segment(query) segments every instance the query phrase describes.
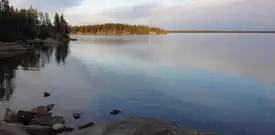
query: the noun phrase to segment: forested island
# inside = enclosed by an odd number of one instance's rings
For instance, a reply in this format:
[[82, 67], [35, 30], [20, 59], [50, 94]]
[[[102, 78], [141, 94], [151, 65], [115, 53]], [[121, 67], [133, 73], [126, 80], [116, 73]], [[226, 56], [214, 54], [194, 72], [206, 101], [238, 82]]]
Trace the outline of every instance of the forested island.
[[270, 33], [273, 34], [271, 33], [275, 33], [275, 31], [242, 31], [238, 30], [240, 31], [234, 30], [168, 30], [168, 33], [268, 33], [266, 34]]
[[160, 35], [167, 34], [167, 31], [161, 28], [145, 26], [146, 25], [133, 25], [125, 24], [111, 23], [107, 23], [105, 24], [88, 25], [80, 26], [72, 26], [71, 29], [71, 33], [74, 34], [82, 34], [101, 35], [146, 35], [150, 34], [155, 35]]
[[18, 40], [25, 40], [32, 39], [36, 38], [43, 39], [50, 37], [55, 37], [58, 35], [62, 37], [67, 37], [69, 33], [70, 28], [63, 15], [64, 14], [60, 15], [56, 12], [54, 19], [54, 23], [52, 23], [48, 13], [46, 13], [40, 12], [33, 8], [25, 9], [18, 9], [9, 4], [9, 0], [1, 0], [0, 3], [0, 41], [5, 42], [10, 42]]

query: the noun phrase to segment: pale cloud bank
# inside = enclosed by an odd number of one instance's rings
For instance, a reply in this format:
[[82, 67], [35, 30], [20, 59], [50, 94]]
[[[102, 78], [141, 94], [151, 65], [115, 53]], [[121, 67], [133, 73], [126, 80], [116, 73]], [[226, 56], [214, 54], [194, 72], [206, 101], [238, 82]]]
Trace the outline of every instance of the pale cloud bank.
[[103, 23], [121, 23], [144, 24], [162, 27], [170, 29], [223, 29], [236, 30], [234, 29], [243, 30], [275, 30], [275, 0], [50, 0], [46, 1], [42, 0], [24, 0], [13, 0], [13, 3], [20, 6], [28, 6], [32, 5], [40, 9], [51, 12], [56, 11], [64, 12], [71, 25]]

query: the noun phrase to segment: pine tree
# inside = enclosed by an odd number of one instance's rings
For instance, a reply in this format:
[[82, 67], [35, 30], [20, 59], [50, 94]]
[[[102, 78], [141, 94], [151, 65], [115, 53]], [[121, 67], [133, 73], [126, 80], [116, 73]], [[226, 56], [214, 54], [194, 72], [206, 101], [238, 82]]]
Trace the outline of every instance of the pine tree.
[[55, 13], [54, 20], [54, 26], [55, 32], [61, 31], [60, 30], [60, 18], [58, 13]]

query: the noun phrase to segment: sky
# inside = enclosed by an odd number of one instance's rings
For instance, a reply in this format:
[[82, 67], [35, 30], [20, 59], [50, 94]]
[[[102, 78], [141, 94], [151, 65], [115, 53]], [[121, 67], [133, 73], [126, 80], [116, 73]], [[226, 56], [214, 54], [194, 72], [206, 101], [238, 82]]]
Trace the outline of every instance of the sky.
[[118, 23], [141, 24], [160, 27], [167, 29], [205, 29], [228, 30], [275, 30], [275, 0], [11, 0], [11, 2], [15, 7], [22, 8], [27, 8], [31, 6], [41, 11], [48, 12], [52, 15], [56, 12], [63, 12], [70, 25], [79, 25], [103, 23]]

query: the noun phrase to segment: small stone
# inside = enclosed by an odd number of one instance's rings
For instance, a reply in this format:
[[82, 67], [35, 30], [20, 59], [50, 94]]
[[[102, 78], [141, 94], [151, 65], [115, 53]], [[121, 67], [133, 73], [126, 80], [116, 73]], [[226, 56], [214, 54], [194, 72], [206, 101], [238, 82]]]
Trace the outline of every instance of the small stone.
[[50, 93], [48, 92], [44, 92], [44, 97], [49, 97], [50, 95]]
[[8, 108], [6, 108], [5, 116], [4, 117], [4, 121], [7, 122], [14, 123], [19, 121], [18, 118], [18, 116], [15, 112]]
[[111, 112], [109, 113], [112, 115], [116, 115], [120, 113], [121, 113], [121, 111], [117, 109], [116, 109]]
[[30, 121], [34, 118], [36, 114], [32, 112], [26, 111], [18, 111], [17, 115], [19, 119], [19, 123], [20, 122], [25, 125], [28, 125]]
[[91, 122], [89, 123], [88, 123], [84, 125], [78, 127], [78, 129], [83, 129], [94, 126], [96, 124], [92, 122]]
[[73, 116], [74, 119], [79, 119], [81, 117], [81, 113], [74, 113]]

